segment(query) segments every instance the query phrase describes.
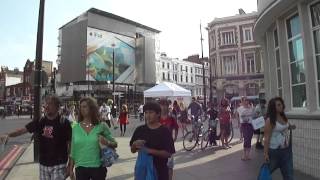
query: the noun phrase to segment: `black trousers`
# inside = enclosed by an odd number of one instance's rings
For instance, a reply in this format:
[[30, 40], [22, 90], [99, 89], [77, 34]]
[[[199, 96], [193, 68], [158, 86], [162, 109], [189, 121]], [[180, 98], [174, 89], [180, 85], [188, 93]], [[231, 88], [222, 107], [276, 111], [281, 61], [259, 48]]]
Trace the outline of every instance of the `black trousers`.
[[91, 168], [87, 167], [78, 167], [75, 169], [76, 175], [76, 180], [104, 180], [106, 179], [107, 169], [104, 167]]
[[125, 133], [126, 131], [126, 124], [120, 124], [120, 131]]
[[109, 128], [111, 128], [111, 120], [105, 120], [105, 121]]

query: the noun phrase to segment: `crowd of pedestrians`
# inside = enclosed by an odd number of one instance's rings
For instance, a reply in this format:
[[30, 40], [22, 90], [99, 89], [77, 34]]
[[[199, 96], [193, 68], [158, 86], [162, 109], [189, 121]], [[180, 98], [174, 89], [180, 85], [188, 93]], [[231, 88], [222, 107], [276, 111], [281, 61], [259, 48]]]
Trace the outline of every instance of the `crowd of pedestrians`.
[[[194, 125], [199, 118], [207, 117], [211, 126], [216, 128], [215, 122], [219, 120], [220, 128], [220, 135], [215, 128], [210, 136], [210, 144], [217, 145], [216, 140], [220, 140], [224, 149], [232, 148], [228, 141], [231, 131], [233, 118], [238, 121], [241, 137], [243, 137], [243, 154], [240, 160], [247, 161], [251, 159], [250, 154], [253, 135], [257, 135], [256, 149], [264, 149], [264, 157], [272, 172], [279, 167], [285, 180], [293, 180], [293, 168], [290, 132], [296, 127], [290, 124], [284, 112], [285, 108], [283, 100], [279, 97], [271, 99], [266, 107], [267, 101], [263, 99], [254, 107], [246, 97], [242, 97], [240, 104], [233, 113], [229, 100], [223, 97], [219, 104], [211, 103], [206, 111], [194, 97], [187, 108], [183, 102], [173, 101], [162, 99], [157, 102], [148, 102], [138, 108], [139, 120], [146, 122], [135, 129], [129, 144], [132, 152], [139, 154], [136, 164], [135, 173], [137, 178], [142, 166], [138, 166], [143, 161], [142, 155], [152, 159], [153, 175], [160, 180], [172, 180], [173, 176], [175, 148], [174, 144], [178, 137], [179, 128], [183, 138], [187, 132], [194, 130]], [[120, 136], [125, 136], [129, 119], [129, 113], [126, 105], [122, 104], [118, 117], [114, 103], [104, 103], [99, 107], [95, 99], [88, 97], [81, 99], [78, 111], [75, 105], [70, 105], [68, 109], [61, 109], [60, 99], [55, 96], [48, 96], [45, 101], [44, 114], [39, 121], [32, 121], [24, 127], [0, 136], [1, 141], [27, 133], [34, 133], [38, 134], [40, 142], [39, 160], [40, 168], [40, 180], [63, 179], [68, 178], [80, 180], [102, 180], [106, 178], [107, 169], [101, 161], [101, 149], [103, 145], [113, 149], [117, 148], [117, 143], [109, 128], [117, 129], [117, 123], [120, 127]], [[266, 126], [255, 130], [252, 124], [257, 117], [264, 117]], [[192, 128], [188, 130], [188, 123]]]

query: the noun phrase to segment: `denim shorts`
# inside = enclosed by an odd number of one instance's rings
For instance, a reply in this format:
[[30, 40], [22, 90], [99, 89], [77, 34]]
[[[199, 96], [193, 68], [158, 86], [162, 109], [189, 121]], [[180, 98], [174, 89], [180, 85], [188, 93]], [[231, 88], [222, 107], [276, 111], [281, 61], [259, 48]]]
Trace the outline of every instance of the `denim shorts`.
[[168, 159], [167, 166], [169, 169], [173, 169], [174, 167], [174, 157], [172, 156]]

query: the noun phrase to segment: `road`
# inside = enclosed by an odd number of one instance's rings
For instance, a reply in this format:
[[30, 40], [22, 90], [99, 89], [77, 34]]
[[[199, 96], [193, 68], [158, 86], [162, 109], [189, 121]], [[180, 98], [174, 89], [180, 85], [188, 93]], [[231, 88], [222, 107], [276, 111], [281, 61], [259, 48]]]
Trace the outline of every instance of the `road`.
[[[31, 138], [31, 134], [25, 134], [25, 135], [18, 137], [14, 138], [10, 138], [6, 146], [1, 145], [0, 150], [0, 180], [4, 179], [4, 178], [10, 170], [14, 164], [17, 159], [21, 154], [29, 143]], [[24, 127], [24, 125], [31, 121], [30, 117], [28, 116], [22, 116], [18, 118], [17, 116], [10, 116], [0, 120], [0, 133], [1, 135], [8, 132], [12, 131], [18, 128]]]

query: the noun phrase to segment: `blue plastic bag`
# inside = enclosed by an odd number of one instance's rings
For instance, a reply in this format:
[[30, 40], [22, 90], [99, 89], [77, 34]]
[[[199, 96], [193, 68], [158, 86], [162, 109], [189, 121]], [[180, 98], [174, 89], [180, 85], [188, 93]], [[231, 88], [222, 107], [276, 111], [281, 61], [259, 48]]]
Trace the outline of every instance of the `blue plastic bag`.
[[147, 153], [145, 149], [141, 149], [138, 153], [137, 162], [136, 160], [135, 169], [135, 180], [158, 180], [156, 170], [153, 163], [153, 157], [148, 154]]
[[269, 165], [266, 163], [265, 163], [261, 166], [258, 178], [258, 180], [272, 180], [272, 177], [270, 172]]

